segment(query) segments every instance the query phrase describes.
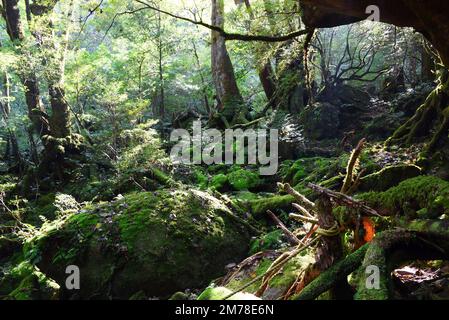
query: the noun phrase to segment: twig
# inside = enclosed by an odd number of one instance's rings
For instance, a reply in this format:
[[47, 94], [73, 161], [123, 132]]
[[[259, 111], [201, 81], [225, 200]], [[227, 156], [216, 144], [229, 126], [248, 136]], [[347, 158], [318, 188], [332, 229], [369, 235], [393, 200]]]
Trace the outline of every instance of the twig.
[[303, 222], [307, 222], [311, 223], [316, 224], [318, 223], [318, 219], [308, 217], [297, 214], [292, 213], [288, 216], [291, 218], [295, 220], [297, 220]]
[[[284, 265], [291, 259], [315, 243], [321, 238], [319, 236], [309, 241], [306, 245], [301, 246], [301, 245], [292, 251], [287, 253], [288, 257], [286, 258], [281, 256], [273, 262], [272, 266], [263, 274], [255, 278], [243, 286], [239, 288], [230, 294], [224, 297], [223, 300], [227, 300], [231, 297], [240, 292], [244, 290], [253, 284], [260, 280], [262, 280], [270, 273], [274, 271], [272, 267], [276, 267], [277, 269], [276, 274], [280, 269]], [[282, 264], [278, 263], [282, 260]]]
[[294, 203], [293, 202], [292, 206], [299, 211], [310, 218], [314, 219], [315, 218], [314, 215], [313, 215], [303, 207], [301, 205]]

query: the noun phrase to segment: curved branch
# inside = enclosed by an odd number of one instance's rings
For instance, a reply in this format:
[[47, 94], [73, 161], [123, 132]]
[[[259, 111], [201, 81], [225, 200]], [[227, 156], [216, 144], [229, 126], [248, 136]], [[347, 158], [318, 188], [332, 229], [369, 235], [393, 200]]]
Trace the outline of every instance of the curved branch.
[[253, 35], [233, 33], [229, 33], [217, 26], [212, 25], [204, 22], [191, 19], [186, 17], [180, 16], [158, 8], [152, 5], [140, 0], [134, 0], [137, 2], [145, 6], [145, 7], [141, 9], [150, 9], [180, 20], [181, 20], [197, 25], [205, 27], [213, 31], [219, 32], [222, 37], [226, 40], [230, 41], [234, 40], [245, 41], [275, 42], [282, 42], [290, 40], [296, 38], [300, 36], [307, 35], [310, 31], [309, 29], [299, 30], [292, 32], [288, 34], [279, 36], [261, 35]]

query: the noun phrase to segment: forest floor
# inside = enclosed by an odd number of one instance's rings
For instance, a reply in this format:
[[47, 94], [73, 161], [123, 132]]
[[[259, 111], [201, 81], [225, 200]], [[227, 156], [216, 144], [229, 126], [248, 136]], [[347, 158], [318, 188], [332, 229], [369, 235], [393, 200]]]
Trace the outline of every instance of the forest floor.
[[[144, 141], [140, 136], [143, 131], [128, 132], [128, 136], [139, 136], [136, 142], [131, 142], [116, 169], [98, 167], [93, 159], [73, 173], [71, 181], [63, 185], [34, 184], [10, 175], [3, 165], [0, 186], [0, 203], [2, 208], [0, 238], [0, 297], [7, 299], [194, 299], [299, 299], [310, 293], [315, 298], [326, 299], [331, 297], [335, 280], [347, 278], [351, 294], [363, 299], [448, 299], [449, 270], [445, 257], [446, 243], [438, 244], [440, 252], [428, 259], [408, 253], [414, 250], [412, 244], [420, 250], [446, 231], [435, 225], [435, 233], [428, 237], [414, 224], [410, 231], [411, 242], [404, 247], [398, 239], [399, 252], [406, 253], [390, 265], [380, 264], [380, 290], [374, 294], [364, 290], [364, 269], [372, 257], [384, 250], [382, 236], [391, 232], [400, 232], [417, 220], [446, 222], [449, 212], [449, 185], [445, 161], [435, 161], [429, 166], [422, 168], [421, 145], [415, 144], [409, 147], [385, 146], [381, 138], [356, 147], [359, 138], [375, 135], [391, 118], [385, 119], [386, 109], [377, 103], [363, 118], [365, 122], [355, 124], [346, 118], [353, 128], [370, 128], [352, 136], [346, 145], [335, 139], [317, 141], [311, 155], [295, 141], [286, 143], [288, 157], [281, 162], [278, 173], [271, 177], [260, 176], [258, 166], [219, 165], [191, 166], [171, 164], [156, 131], [147, 128]], [[339, 244], [340, 256], [332, 257], [330, 265], [322, 269], [323, 247], [317, 243], [329, 241]], [[329, 196], [335, 226], [323, 226], [320, 206], [323, 196]], [[68, 267], [75, 265], [81, 275], [80, 289], [67, 288]], [[322, 278], [338, 261], [352, 264], [345, 274], [336, 273], [330, 281]], [[28, 184], [34, 190], [25, 197], [20, 191]], [[397, 111], [397, 123], [406, 117], [405, 112]], [[395, 255], [391, 253], [389, 248], [385, 253], [386, 260]], [[315, 185], [324, 188], [321, 194]], [[330, 197], [328, 192], [338, 192]], [[365, 213], [374, 212], [374, 217]]]

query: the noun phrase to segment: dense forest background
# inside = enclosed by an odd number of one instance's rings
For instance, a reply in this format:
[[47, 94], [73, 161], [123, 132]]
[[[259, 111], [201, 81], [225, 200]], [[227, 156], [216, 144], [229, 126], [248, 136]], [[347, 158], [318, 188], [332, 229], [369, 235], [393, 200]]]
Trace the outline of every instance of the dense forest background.
[[[370, 21], [365, 10], [355, 20], [319, 20], [319, 9], [297, 0], [194, 0], [190, 1], [42, 0], [2, 0], [0, 12], [0, 298], [9, 299], [209, 299], [449, 299], [448, 232], [449, 196], [448, 133], [449, 127], [447, 54], [432, 33], [395, 22], [388, 11], [386, 23]], [[200, 120], [204, 128], [227, 129], [279, 129], [279, 170], [274, 176], [260, 176], [259, 165], [184, 165], [171, 161], [171, 132], [176, 129], [192, 130], [193, 122]], [[81, 280], [67, 285], [68, 266], [75, 266]], [[377, 265], [372, 286], [367, 286], [367, 267]], [[249, 151], [234, 141], [234, 150]]]

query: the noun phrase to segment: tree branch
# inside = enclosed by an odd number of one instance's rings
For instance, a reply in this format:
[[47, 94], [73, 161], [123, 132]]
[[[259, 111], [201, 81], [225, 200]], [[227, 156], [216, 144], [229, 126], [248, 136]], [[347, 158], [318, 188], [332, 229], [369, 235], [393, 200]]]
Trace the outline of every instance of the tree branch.
[[309, 29], [299, 30], [293, 32], [288, 34], [279, 36], [261, 35], [253, 35], [233, 33], [229, 33], [221, 28], [204, 22], [191, 19], [186, 17], [180, 16], [158, 8], [141, 0], [134, 0], [137, 2], [145, 6], [145, 8], [153, 10], [177, 19], [181, 20], [210, 29], [210, 30], [218, 32], [224, 39], [229, 41], [236, 40], [243, 41], [278, 42], [282, 42], [287, 41], [307, 34], [311, 31]]

